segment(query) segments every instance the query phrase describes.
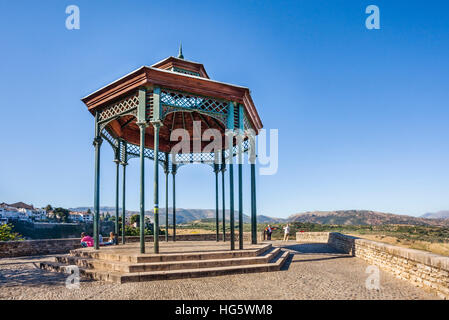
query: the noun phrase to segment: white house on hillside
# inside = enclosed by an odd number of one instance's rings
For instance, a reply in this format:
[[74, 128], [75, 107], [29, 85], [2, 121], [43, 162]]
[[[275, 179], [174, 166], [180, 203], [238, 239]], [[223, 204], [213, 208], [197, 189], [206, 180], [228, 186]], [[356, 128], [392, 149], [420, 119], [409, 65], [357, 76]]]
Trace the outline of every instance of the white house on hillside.
[[31, 221], [38, 221], [42, 220], [46, 218], [46, 211], [43, 209], [35, 209], [32, 205], [28, 205], [22, 202], [12, 204], [0, 203], [0, 214], [2, 219], [12, 220]]
[[69, 215], [69, 219], [73, 222], [83, 222], [87, 223], [88, 222], [93, 222], [93, 215], [86, 212], [70, 212]]

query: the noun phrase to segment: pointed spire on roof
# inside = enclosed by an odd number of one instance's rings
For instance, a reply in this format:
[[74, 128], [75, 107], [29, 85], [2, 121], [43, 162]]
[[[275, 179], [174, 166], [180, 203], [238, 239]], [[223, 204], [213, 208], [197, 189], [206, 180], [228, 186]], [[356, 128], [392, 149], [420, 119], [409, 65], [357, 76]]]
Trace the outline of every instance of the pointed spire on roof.
[[182, 43], [180, 43], [179, 52], [178, 51], [178, 56], [177, 58], [181, 59], [185, 59], [184, 58], [182, 51]]

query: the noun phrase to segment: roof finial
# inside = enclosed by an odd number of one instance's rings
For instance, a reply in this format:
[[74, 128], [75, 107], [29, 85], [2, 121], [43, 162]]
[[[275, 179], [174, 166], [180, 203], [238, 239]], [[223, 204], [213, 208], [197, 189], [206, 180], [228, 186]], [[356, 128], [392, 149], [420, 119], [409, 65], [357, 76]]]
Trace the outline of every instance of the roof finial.
[[177, 58], [181, 59], [185, 59], [184, 58], [182, 51], [182, 43], [180, 43], [179, 52], [178, 51], [178, 56]]

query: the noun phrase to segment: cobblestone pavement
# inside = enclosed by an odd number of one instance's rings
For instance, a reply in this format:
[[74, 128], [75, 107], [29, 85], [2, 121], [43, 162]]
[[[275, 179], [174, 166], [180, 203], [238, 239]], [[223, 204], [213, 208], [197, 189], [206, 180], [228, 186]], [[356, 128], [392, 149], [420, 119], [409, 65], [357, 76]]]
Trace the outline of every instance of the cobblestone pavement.
[[417, 299], [438, 299], [438, 297], [381, 271], [380, 276], [381, 290], [367, 290], [364, 284], [368, 276], [365, 272], [368, 265], [362, 260], [338, 252], [324, 244], [298, 244], [292, 241], [285, 243], [275, 241], [272, 245], [281, 246], [293, 253], [281, 271], [275, 272], [233, 275], [205, 278], [145, 282], [141, 283], [115, 284], [84, 280], [81, 281], [79, 289], [66, 289], [65, 284], [66, 275], [38, 270], [39, 261], [52, 260], [52, 256], [9, 258], [0, 260], [0, 299], [42, 299], [46, 300], [63, 299], [254, 299]]

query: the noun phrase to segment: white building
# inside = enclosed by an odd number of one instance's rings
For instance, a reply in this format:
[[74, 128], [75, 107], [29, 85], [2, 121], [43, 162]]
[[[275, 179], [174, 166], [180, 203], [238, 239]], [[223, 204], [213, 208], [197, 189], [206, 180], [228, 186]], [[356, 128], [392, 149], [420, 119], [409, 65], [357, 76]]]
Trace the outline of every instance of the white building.
[[86, 212], [70, 212], [69, 215], [69, 219], [73, 222], [82, 222], [86, 223], [89, 222], [93, 222], [93, 215]]
[[38, 221], [42, 220], [46, 218], [46, 211], [43, 209], [35, 209], [32, 205], [28, 205], [22, 202], [12, 204], [0, 203], [0, 213], [3, 219], [13, 220], [32, 221]]
[[83, 217], [83, 221], [86, 222], [93, 222], [93, 214], [85, 212], [82, 212], [81, 214]]
[[0, 212], [1, 218], [9, 220], [17, 220], [24, 216], [15, 208], [9, 207], [2, 206], [4, 207], [0, 207]]
[[69, 220], [73, 222], [83, 222], [83, 219], [82, 214], [81, 216], [79, 212], [70, 212], [69, 215]]

